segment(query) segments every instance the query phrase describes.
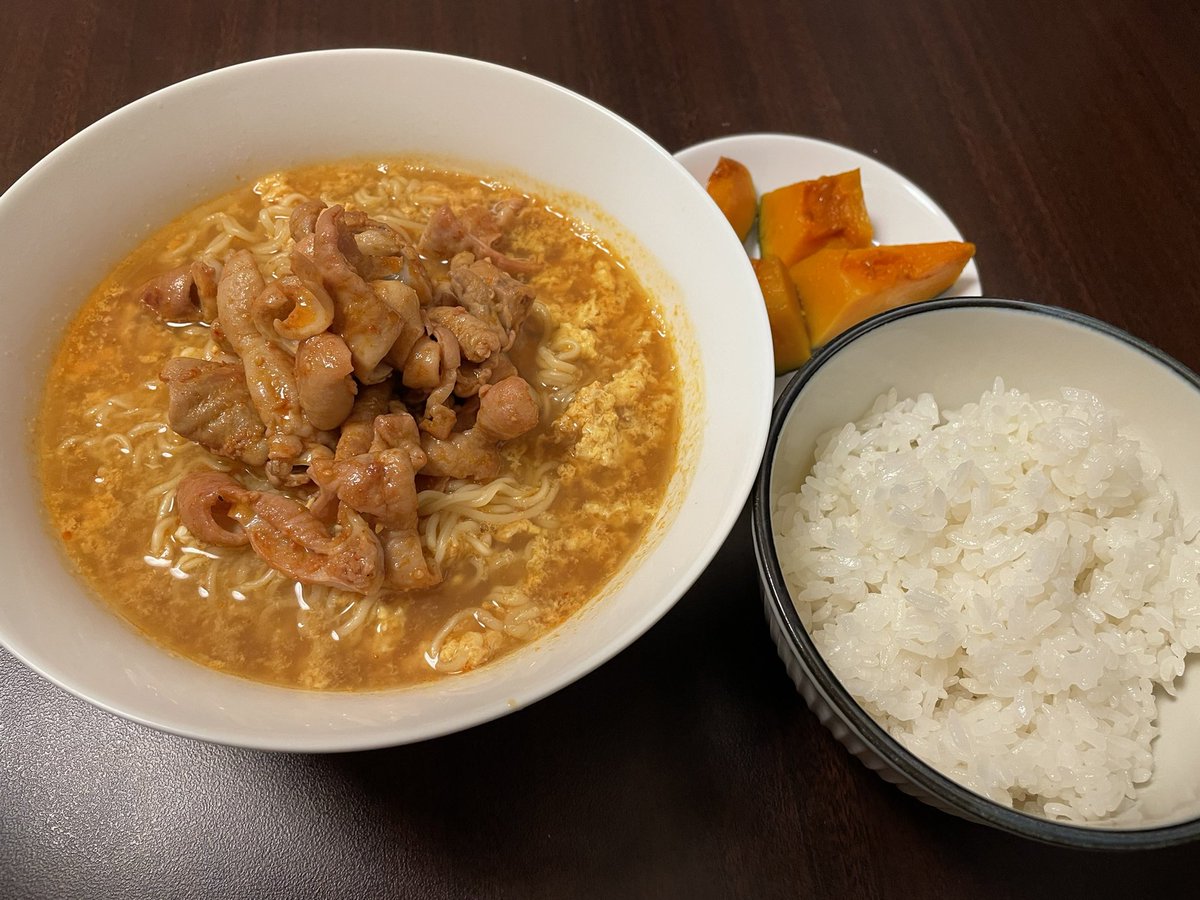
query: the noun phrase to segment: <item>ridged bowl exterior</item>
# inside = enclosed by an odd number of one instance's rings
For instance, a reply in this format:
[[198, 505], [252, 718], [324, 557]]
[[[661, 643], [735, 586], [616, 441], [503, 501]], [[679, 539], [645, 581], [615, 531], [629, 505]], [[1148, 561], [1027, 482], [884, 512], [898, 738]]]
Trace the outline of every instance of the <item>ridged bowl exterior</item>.
[[892, 766], [863, 739], [836, 707], [823, 696], [790, 645], [770, 592], [764, 589], [762, 595], [768, 627], [779, 656], [791, 680], [811, 711], [815, 714], [822, 725], [861, 762], [869, 769], [907, 794], [940, 810], [974, 822], [982, 820], [941, 800], [937, 795], [921, 788]]

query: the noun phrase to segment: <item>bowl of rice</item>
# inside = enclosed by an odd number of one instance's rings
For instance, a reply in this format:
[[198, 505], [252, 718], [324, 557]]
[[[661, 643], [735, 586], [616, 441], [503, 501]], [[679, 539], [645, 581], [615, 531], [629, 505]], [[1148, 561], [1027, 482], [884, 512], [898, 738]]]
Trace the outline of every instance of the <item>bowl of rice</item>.
[[781, 657], [808, 706], [847, 748], [890, 783], [944, 811], [1043, 842], [1087, 848], [1149, 848], [1178, 843], [1200, 835], [1200, 683], [1200, 661], [1200, 470], [1193, 462], [1200, 441], [1200, 378], [1165, 354], [1116, 328], [1074, 312], [1020, 301], [971, 298], [931, 301], [878, 315], [831, 342], [795, 377], [778, 400], [754, 500], [754, 541], [770, 628]]

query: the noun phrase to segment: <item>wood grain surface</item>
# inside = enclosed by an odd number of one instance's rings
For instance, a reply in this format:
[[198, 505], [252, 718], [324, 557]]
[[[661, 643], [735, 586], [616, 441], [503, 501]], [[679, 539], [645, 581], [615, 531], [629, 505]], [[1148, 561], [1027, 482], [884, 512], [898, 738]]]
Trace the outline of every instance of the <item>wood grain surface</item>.
[[[150, 731], [95, 709], [41, 680], [0, 649], [0, 897], [79, 897], [854, 897], [1187, 896], [1195, 892], [1195, 847], [1132, 855], [1071, 852], [1028, 843], [937, 813], [890, 787], [856, 762], [809, 714], [774, 655], [761, 612], [745, 515], [712, 566], [672, 612], [639, 642], [597, 672], [535, 706], [463, 734], [393, 750], [325, 757], [273, 755], [199, 744]], [[804, 134], [852, 146], [903, 172], [933, 196], [979, 248], [977, 260], [989, 294], [1041, 300], [1094, 314], [1156, 344], [1194, 369], [1200, 366], [1200, 278], [1196, 255], [1200, 202], [1200, 17], [1194, 4], [1094, 2], [847, 2], [625, 3], [605, 2], [281, 3], [5, 0], [0, 5], [0, 186], [6, 187], [58, 143], [128, 101], [183, 78], [246, 59], [325, 47], [382, 46], [427, 49], [482, 58], [542, 76], [581, 92], [632, 121], [672, 151], [720, 135], [758, 130]]]

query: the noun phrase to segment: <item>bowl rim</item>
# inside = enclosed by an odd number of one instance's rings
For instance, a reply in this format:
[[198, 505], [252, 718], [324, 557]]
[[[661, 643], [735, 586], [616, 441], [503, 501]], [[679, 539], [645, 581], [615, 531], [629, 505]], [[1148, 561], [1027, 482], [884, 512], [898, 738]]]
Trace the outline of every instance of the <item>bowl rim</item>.
[[[596, 652], [569, 662], [524, 691], [507, 693], [504, 698], [480, 703], [436, 728], [418, 728], [406, 722], [392, 721], [375, 725], [367, 735], [360, 731], [332, 732], [313, 740], [293, 732], [283, 738], [243, 736], [238, 728], [197, 726], [186, 716], [168, 719], [139, 713], [120, 701], [96, 693], [90, 685], [63, 676], [54, 662], [30, 651], [18, 635], [0, 634], [0, 645], [26, 667], [60, 689], [108, 713], [165, 733], [204, 742], [269, 751], [318, 753], [359, 751], [414, 743], [462, 731], [501, 718], [555, 694], [609, 662], [654, 627], [687, 594], [729, 536], [753, 488], [769, 428], [771, 401], [769, 389], [771, 380], [769, 355], [762, 363], [764, 394], [754, 405], [753, 431], [748, 433], [747, 452], [729, 467], [720, 512], [713, 517], [712, 529], [678, 560], [674, 585], [646, 604], [646, 611], [609, 640], [598, 643]], [[131, 100], [83, 127], [41, 157], [0, 194], [0, 204], [33, 188], [40, 178], [79, 143], [122, 123], [132, 112], [155, 107], [200, 84], [216, 83], [275, 66], [346, 58], [352, 62], [363, 59], [397, 57], [448, 62], [486, 74], [491, 72], [570, 99], [575, 104], [625, 130], [653, 150], [664, 166], [675, 169], [697, 198], [706, 196], [703, 188], [665, 147], [634, 123], [593, 99], [553, 81], [513, 67], [465, 55], [404, 48], [357, 46], [303, 51], [262, 56], [192, 75]], [[287, 687], [226, 675], [263, 688], [296, 694], [337, 693]], [[353, 693], [383, 697], [421, 688], [422, 684]], [[164, 654], [201, 666], [142, 636]], [[730, 259], [734, 249], [744, 258], [735, 236], [730, 234]], [[768, 337], [765, 309], [760, 315], [763, 341]], [[681, 506], [674, 510], [669, 524], [684, 518]], [[746, 285], [755, 282], [747, 259]]]
[[906, 749], [866, 712], [832, 672], [804, 627], [793, 604], [774, 546], [769, 499], [774, 460], [783, 428], [794, 403], [819, 369], [849, 344], [882, 327], [910, 317], [953, 309], [990, 308], [1051, 317], [1097, 331], [1132, 347], [1171, 370], [1200, 393], [1200, 377], [1166, 353], [1122, 329], [1080, 312], [1024, 300], [983, 297], [955, 297], [922, 302], [880, 313], [840, 335], [816, 353], [792, 378], [775, 404], [766, 450], [752, 499], [752, 538], [763, 593], [784, 638], [778, 649], [783, 653], [784, 644], [816, 691], [856, 737], [908, 781], [966, 817], [1015, 835], [1058, 846], [1096, 850], [1154, 849], [1180, 844], [1200, 836], [1200, 817], [1173, 824], [1144, 829], [1078, 825], [1050, 820], [999, 805], [954, 781]]

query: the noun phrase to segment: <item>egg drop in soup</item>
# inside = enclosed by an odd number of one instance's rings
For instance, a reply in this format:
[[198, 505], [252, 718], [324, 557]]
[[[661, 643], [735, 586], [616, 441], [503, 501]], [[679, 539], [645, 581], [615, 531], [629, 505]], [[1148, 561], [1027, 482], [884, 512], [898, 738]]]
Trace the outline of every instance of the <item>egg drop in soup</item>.
[[579, 224], [536, 198], [488, 179], [399, 161], [328, 165], [272, 174], [188, 213], [140, 245], [88, 297], [55, 352], [35, 431], [48, 519], [74, 569], [97, 597], [148, 637], [178, 654], [227, 673], [292, 687], [338, 690], [384, 689], [471, 670], [543, 635], [598, 595], [643, 540], [663, 503], [676, 461], [682, 393], [674, 352], [659, 308], [623, 261]]

